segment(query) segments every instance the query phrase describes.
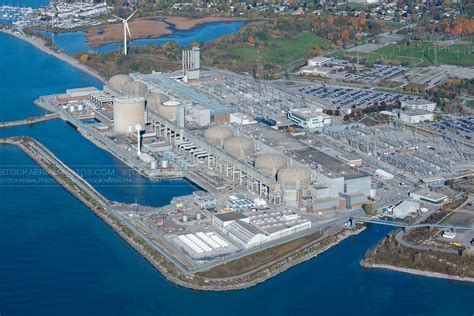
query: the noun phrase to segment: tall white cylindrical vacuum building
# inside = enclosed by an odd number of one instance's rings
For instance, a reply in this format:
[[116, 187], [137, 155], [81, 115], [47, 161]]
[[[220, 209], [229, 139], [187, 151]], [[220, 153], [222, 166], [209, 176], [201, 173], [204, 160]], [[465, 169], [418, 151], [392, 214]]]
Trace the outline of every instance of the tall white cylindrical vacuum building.
[[115, 133], [124, 134], [128, 133], [135, 132], [135, 127], [137, 124], [141, 124], [141, 126], [145, 126], [145, 99], [142, 97], [116, 97], [113, 102], [113, 111], [114, 127], [113, 129]]

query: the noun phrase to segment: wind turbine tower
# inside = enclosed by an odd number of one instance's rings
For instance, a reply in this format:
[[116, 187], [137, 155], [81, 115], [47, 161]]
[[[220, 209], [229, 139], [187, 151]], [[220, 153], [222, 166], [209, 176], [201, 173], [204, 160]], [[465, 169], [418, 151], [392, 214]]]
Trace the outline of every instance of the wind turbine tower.
[[123, 25], [124, 39], [124, 55], [126, 55], [128, 54], [127, 43], [127, 32], [129, 36], [130, 39], [131, 37], [131, 33], [129, 27], [128, 22], [137, 11], [136, 9], [128, 18], [124, 19], [117, 16], [113, 16], [116, 18], [122, 21]]

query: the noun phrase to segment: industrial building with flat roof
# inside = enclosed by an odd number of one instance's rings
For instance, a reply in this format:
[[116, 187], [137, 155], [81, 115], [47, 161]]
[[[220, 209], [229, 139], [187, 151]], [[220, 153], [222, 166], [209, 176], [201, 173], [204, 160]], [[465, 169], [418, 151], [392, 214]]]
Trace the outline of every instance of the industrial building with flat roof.
[[293, 109], [288, 112], [288, 119], [294, 122], [298, 125], [304, 128], [309, 129], [320, 128], [330, 124], [331, 122], [331, 117], [328, 115], [322, 112], [322, 109]]
[[419, 201], [426, 202], [433, 204], [442, 204], [447, 201], [448, 198], [447, 195], [441, 193], [425, 190], [421, 190], [414, 192], [410, 193], [410, 196], [414, 199]]
[[435, 110], [436, 106], [436, 102], [431, 101], [424, 99], [407, 99], [405, 100], [401, 100], [400, 103], [402, 108], [405, 108], [411, 110], [422, 110], [432, 112]]

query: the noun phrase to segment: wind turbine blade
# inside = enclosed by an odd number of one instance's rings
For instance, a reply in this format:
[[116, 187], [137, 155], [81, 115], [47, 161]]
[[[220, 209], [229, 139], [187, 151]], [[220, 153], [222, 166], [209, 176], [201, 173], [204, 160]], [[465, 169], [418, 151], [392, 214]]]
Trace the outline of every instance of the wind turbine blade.
[[126, 20], [127, 22], [138, 10], [138, 9], [134, 11]]
[[114, 17], [120, 20], [124, 21], [124, 19], [114, 15], [111, 15]]
[[128, 23], [125, 22], [125, 24], [127, 31], [129, 35], [130, 40], [132, 36], [131, 35], [130, 29], [129, 28]]

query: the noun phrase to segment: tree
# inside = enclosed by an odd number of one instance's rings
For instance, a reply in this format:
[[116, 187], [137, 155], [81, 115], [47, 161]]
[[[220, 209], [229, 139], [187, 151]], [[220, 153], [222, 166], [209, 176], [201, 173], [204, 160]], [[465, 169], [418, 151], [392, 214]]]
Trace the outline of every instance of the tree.
[[81, 53], [80, 59], [79, 57], [80, 62], [84, 64], [87, 63], [87, 62], [89, 58], [88, 54], [84, 54], [86, 53], [82, 54]]
[[364, 211], [365, 211], [368, 216], [372, 216], [375, 215], [374, 212], [374, 207], [372, 203], [364, 203], [362, 207]]
[[327, 22], [329, 26], [332, 26], [334, 23], [334, 16], [330, 15], [328, 15], [327, 18]]

